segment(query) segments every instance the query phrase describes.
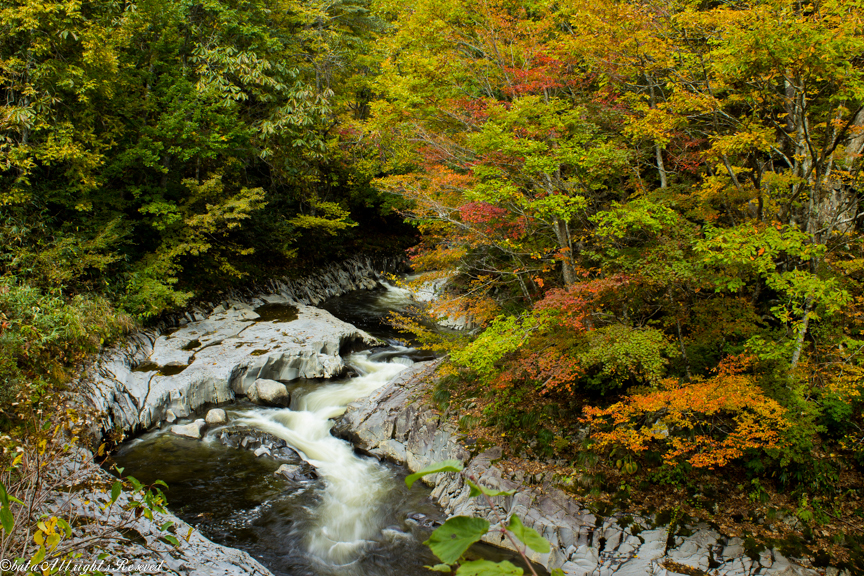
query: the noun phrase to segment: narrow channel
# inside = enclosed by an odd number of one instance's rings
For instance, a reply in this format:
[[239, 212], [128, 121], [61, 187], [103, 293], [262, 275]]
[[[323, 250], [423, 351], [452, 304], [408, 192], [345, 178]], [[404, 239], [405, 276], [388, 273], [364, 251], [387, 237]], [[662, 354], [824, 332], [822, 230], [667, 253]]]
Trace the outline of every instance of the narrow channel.
[[[358, 454], [351, 444], [331, 435], [331, 427], [349, 403], [376, 390], [409, 365], [430, 356], [407, 346], [403, 337], [381, 320], [393, 310], [403, 310], [413, 303], [407, 291], [389, 286], [374, 291], [358, 291], [326, 302], [321, 308], [387, 342], [388, 346], [349, 354], [344, 361], [357, 373], [353, 377], [322, 381], [300, 380], [291, 382], [291, 409], [263, 408], [242, 400], [226, 409], [230, 424], [210, 430], [202, 441], [175, 436], [164, 429], [150, 432], [124, 445], [115, 456], [116, 465], [145, 483], [161, 479], [169, 484], [168, 499], [171, 510], [217, 543], [246, 550], [278, 576], [414, 576], [433, 574], [422, 566], [439, 563], [422, 543], [444, 518], [420, 482], [408, 491], [403, 482], [407, 469]], [[280, 460], [257, 456], [250, 450], [237, 449], [237, 440], [250, 441], [244, 430], [259, 431], [288, 445], [280, 453], [295, 453], [306, 471], [290, 481], [275, 473], [281, 464]], [[474, 556], [496, 559], [513, 555], [482, 544], [471, 551]]]

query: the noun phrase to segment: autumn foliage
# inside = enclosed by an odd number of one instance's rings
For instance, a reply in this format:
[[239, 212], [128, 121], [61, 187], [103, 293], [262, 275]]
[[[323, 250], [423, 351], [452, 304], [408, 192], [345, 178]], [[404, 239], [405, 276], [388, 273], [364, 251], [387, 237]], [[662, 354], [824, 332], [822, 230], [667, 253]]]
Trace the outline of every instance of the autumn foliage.
[[[667, 467], [682, 463], [697, 469], [747, 466], [783, 477], [810, 478], [812, 457], [827, 446], [855, 467], [864, 463], [864, 419], [862, 415], [864, 252], [860, 198], [864, 144], [864, 28], [859, 5], [848, 0], [830, 0], [805, 5], [787, 0], [703, 4], [683, 2], [515, 2], [504, 0], [425, 2], [383, 4], [393, 24], [377, 85], [381, 95], [367, 127], [381, 162], [377, 185], [407, 201], [404, 214], [423, 234], [411, 257], [416, 268], [448, 279], [432, 314], [470, 317], [479, 334], [449, 348], [452, 362], [496, 399], [486, 412], [489, 423], [522, 422], [532, 414], [560, 413], [562, 419], [586, 418], [595, 451], [625, 453], [647, 467], [659, 453]], [[581, 451], [582, 430], [543, 419], [549, 436], [557, 438], [553, 452], [569, 456]], [[545, 408], [518, 405], [527, 396]]]
[[603, 409], [586, 406], [584, 422], [591, 426], [599, 447], [619, 445], [636, 454], [654, 449], [661, 452], [665, 461], [673, 466], [684, 459], [694, 467], [714, 469], [742, 457], [747, 451], [764, 450], [781, 450], [784, 446], [783, 433], [789, 428], [784, 409], [775, 401], [761, 393], [752, 378], [744, 373], [752, 359], [747, 357], [731, 357], [722, 362], [713, 377], [683, 384], [674, 379], [666, 379], [654, 390], [630, 395], [623, 401]]

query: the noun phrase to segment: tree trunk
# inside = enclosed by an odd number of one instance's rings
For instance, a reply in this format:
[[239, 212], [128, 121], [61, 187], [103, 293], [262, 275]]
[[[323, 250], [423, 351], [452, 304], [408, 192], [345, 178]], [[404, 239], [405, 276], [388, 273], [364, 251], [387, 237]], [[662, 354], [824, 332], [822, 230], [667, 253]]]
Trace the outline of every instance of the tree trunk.
[[574, 284], [577, 280], [575, 269], [573, 262], [572, 243], [571, 245], [569, 230], [566, 222], [558, 218], [555, 222], [554, 227], [559, 246], [565, 256], [562, 260], [562, 266], [563, 278], [566, 285]]
[[667, 188], [667, 175], [662, 155], [662, 151], [660, 145], [655, 143], [655, 150], [657, 166], [660, 178], [660, 184], [662, 189]]
[[689, 359], [687, 355], [683, 340], [681, 329], [680, 318], [676, 317], [676, 323], [679, 345], [682, 355], [684, 361], [686, 378], [687, 381], [690, 382], [692, 378], [691, 373]]
[[[667, 173], [665, 169], [665, 166], [662, 155], [662, 149], [659, 143], [655, 143], [655, 149], [656, 163], [659, 174], [661, 187], [663, 189], [667, 188]], [[650, 91], [650, 105], [651, 109], [654, 109], [656, 105], [653, 77], [646, 77], [646, 79], [649, 83]]]
[[809, 315], [813, 305], [813, 298], [808, 296], [806, 303], [801, 325], [797, 336], [796, 343], [791, 362], [790, 371], [794, 371], [799, 361], [809, 322]]

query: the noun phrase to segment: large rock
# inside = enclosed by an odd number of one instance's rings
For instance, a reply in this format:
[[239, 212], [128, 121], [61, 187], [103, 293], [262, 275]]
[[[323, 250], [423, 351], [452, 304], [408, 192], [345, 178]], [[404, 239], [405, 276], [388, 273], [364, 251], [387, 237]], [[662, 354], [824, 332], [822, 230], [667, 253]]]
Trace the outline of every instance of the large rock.
[[[250, 305], [236, 302], [233, 307], [219, 310], [207, 317], [189, 323], [169, 335], [157, 336], [151, 332], [143, 332], [132, 337], [127, 348], [103, 359], [94, 373], [83, 382], [88, 401], [101, 413], [103, 430], [120, 429], [125, 431], [146, 428], [168, 419], [171, 413], [177, 418], [188, 417], [205, 404], [221, 404], [234, 400], [236, 395], [246, 395], [253, 384], [260, 379], [288, 381], [300, 378], [327, 378], [340, 374], [345, 368], [339, 351], [355, 342], [372, 345], [378, 342], [368, 334], [322, 310], [297, 304], [297, 319], [289, 322], [270, 322], [249, 320]], [[258, 303], [291, 304], [283, 296], [273, 295], [261, 298]], [[164, 362], [188, 362], [174, 367]]]
[[283, 478], [290, 481], [297, 482], [308, 481], [317, 477], [317, 475], [311, 467], [307, 465], [294, 465], [282, 464], [274, 473], [275, 476]]
[[[464, 463], [466, 472], [488, 488], [517, 491], [513, 496], [495, 498], [497, 510], [490, 509], [483, 500], [469, 498], [470, 487], [459, 474], [435, 474], [423, 479], [433, 486], [432, 496], [444, 509], [447, 516], [466, 515], [486, 518], [492, 525], [512, 514], [518, 515], [526, 526], [533, 528], [551, 543], [552, 551], [546, 554], [529, 553], [530, 558], [550, 569], [561, 568], [567, 576], [638, 576], [670, 573], [662, 564], [667, 561], [713, 574], [715, 569], [726, 576], [750, 576], [758, 568], [761, 575], [790, 576], [817, 576], [806, 560], [795, 561], [782, 557], [778, 551], [766, 551], [767, 559], [760, 567], [745, 554], [740, 540], [726, 538], [704, 525], [690, 526], [692, 535], [686, 538], [679, 537], [667, 548], [668, 532], [666, 527], [656, 528], [650, 518], [627, 518], [623, 512], [600, 519], [553, 484], [549, 477], [539, 478], [540, 485], [527, 486], [517, 477], [509, 477], [494, 464], [503, 455], [500, 447], [494, 447], [473, 456], [460, 443], [458, 429], [431, 407], [417, 401], [429, 388], [436, 362], [422, 362], [409, 367], [371, 395], [351, 403], [334, 428], [334, 433], [351, 440], [360, 448], [380, 457], [406, 464], [413, 472], [441, 460], [456, 459]], [[500, 547], [512, 548], [512, 544], [497, 530], [490, 530], [483, 540]]]
[[260, 430], [240, 426], [223, 429], [219, 438], [223, 445], [253, 452], [262, 447], [266, 448], [270, 457], [276, 460], [302, 464], [303, 461], [297, 452], [290, 447], [285, 440]]
[[191, 423], [186, 425], [175, 425], [170, 428], [171, 433], [177, 435], [196, 439], [200, 439], [204, 428], [206, 427], [206, 421], [203, 419], [198, 419]]
[[247, 391], [247, 396], [249, 400], [255, 403], [272, 406], [288, 406], [290, 402], [290, 394], [287, 387], [282, 383], [277, 381], [266, 379], [257, 379]]
[[212, 409], [208, 411], [205, 417], [206, 423], [210, 426], [217, 426], [226, 424], [228, 421], [226, 413], [223, 409], [217, 409]]

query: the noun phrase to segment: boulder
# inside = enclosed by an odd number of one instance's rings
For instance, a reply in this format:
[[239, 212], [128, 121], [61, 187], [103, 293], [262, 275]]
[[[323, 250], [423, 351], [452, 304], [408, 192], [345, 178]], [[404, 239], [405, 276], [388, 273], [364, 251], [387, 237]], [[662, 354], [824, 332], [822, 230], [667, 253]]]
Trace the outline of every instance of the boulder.
[[247, 391], [247, 397], [254, 403], [272, 406], [288, 406], [290, 402], [290, 394], [286, 386], [282, 383], [274, 380], [264, 379], [257, 379]]
[[277, 476], [282, 476], [287, 479], [292, 480], [296, 480], [299, 478], [301, 471], [301, 467], [297, 465], [282, 464], [273, 474]]
[[188, 437], [196, 439], [201, 439], [202, 431], [207, 425], [205, 419], [198, 419], [191, 423], [186, 425], [173, 425], [170, 430], [175, 435]]
[[255, 453], [262, 447], [267, 449], [269, 457], [277, 460], [295, 463], [301, 462], [300, 456], [288, 445], [286, 441], [271, 434], [255, 429], [239, 426], [222, 429], [220, 437], [220, 441], [223, 445], [237, 449], [247, 450]]
[[205, 419], [206, 423], [211, 426], [223, 425], [227, 423], [228, 421], [227, 415], [223, 409], [217, 409], [212, 409], [207, 412]]
[[282, 464], [274, 473], [274, 475], [282, 477], [290, 481], [296, 482], [307, 481], [311, 480], [317, 477], [316, 473], [307, 463], [302, 463], [299, 465]]

